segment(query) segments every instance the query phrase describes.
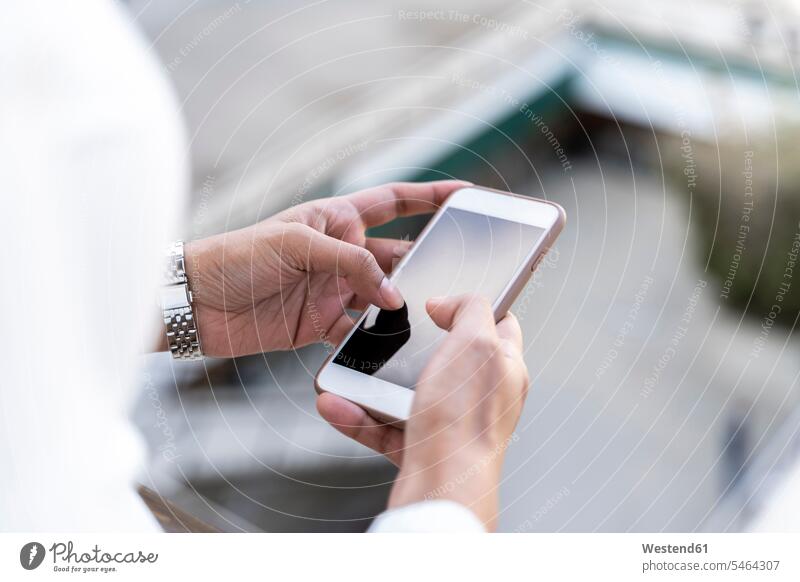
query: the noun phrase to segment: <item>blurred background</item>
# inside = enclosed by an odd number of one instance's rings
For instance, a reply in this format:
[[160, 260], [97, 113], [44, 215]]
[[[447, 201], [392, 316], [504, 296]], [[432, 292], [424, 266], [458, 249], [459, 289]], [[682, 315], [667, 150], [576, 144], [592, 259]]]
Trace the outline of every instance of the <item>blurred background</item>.
[[[800, 8], [789, 0], [522, 1], [182, 0], [125, 2], [177, 90], [191, 143], [194, 194], [183, 232], [186, 241], [253, 223], [293, 204], [389, 181], [453, 177], [558, 202], [568, 211], [568, 226], [514, 307], [524, 327], [533, 387], [507, 458], [501, 493], [501, 531], [735, 531], [748, 527], [800, 451], [799, 345], [800, 281], [792, 280], [800, 238], [800, 116], [796, 67], [800, 57]], [[386, 461], [336, 433], [317, 416], [312, 380], [326, 353], [315, 348], [175, 367], [164, 353], [150, 356], [135, 417], [151, 446], [147, 485], [221, 529], [235, 531], [362, 531], [383, 508], [395, 470]], [[425, 220], [403, 220], [382, 229], [387, 235], [413, 238]]]

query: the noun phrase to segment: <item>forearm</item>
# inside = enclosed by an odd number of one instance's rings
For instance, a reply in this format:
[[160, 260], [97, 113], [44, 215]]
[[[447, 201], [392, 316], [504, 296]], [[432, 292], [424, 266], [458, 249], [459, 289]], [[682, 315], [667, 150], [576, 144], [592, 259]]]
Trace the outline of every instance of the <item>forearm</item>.
[[494, 530], [498, 506], [498, 486], [503, 455], [478, 447], [466, 447], [448, 458], [446, 454], [420, 455], [415, 458], [426, 458], [432, 461], [426, 466], [419, 466], [414, 463], [404, 464], [398, 476], [390, 497], [388, 505], [389, 509], [398, 508], [429, 501], [448, 501], [466, 507], [479, 517], [488, 531]]

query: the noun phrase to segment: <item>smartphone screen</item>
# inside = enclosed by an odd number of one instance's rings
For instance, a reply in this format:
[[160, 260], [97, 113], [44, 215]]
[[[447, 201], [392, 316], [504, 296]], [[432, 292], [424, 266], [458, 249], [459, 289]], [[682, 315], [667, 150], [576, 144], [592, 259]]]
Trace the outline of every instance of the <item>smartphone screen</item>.
[[392, 280], [407, 301], [404, 307], [395, 311], [383, 310], [373, 306], [368, 308], [365, 318], [335, 356], [334, 363], [413, 390], [426, 363], [445, 333], [435, 325], [425, 310], [426, 300], [436, 296], [449, 296], [472, 292], [483, 294], [494, 303], [517, 271], [525, 262], [545, 231], [541, 228], [448, 206], [418, 244], [410, 257], [394, 275]]

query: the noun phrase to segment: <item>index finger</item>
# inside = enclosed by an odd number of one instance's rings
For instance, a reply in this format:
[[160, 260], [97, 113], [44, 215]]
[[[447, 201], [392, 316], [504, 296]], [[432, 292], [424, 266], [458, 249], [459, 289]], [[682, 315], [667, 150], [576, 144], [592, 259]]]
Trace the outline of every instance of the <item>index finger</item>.
[[380, 226], [398, 217], [430, 213], [435, 212], [453, 192], [460, 188], [472, 185], [468, 182], [457, 180], [444, 180], [435, 182], [413, 183], [391, 183], [350, 194], [344, 197], [348, 201], [355, 207], [366, 227]]

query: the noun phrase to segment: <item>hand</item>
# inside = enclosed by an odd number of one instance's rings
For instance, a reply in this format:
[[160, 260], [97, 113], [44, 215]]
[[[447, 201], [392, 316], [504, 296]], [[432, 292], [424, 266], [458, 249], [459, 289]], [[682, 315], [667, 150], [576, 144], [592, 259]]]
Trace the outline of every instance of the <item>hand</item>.
[[490, 530], [494, 529], [498, 510], [497, 492], [504, 453], [511, 440], [527, 393], [528, 375], [522, 356], [522, 335], [517, 319], [510, 313], [495, 326], [491, 304], [485, 299], [474, 294], [459, 297], [430, 299], [425, 307], [437, 326], [449, 331], [422, 373], [416, 389], [411, 415], [403, 431], [376, 421], [355, 404], [329, 393], [320, 394], [317, 405], [320, 414], [342, 433], [383, 454], [401, 468], [388, 501], [391, 508], [431, 499], [447, 499], [459, 502], [472, 509]]
[[185, 244], [185, 256], [202, 348], [206, 355], [229, 357], [268, 351], [298, 348], [316, 342], [338, 343], [354, 324], [345, 309], [362, 309], [369, 303], [385, 309], [397, 309], [403, 306], [403, 297], [384, 275], [391, 270], [394, 261], [404, 254], [411, 243], [397, 240], [365, 237], [365, 229], [389, 222], [397, 217], [434, 212], [452, 192], [469, 184], [453, 180], [414, 184], [406, 183], [387, 184], [345, 196], [319, 200], [301, 204], [250, 227]]

